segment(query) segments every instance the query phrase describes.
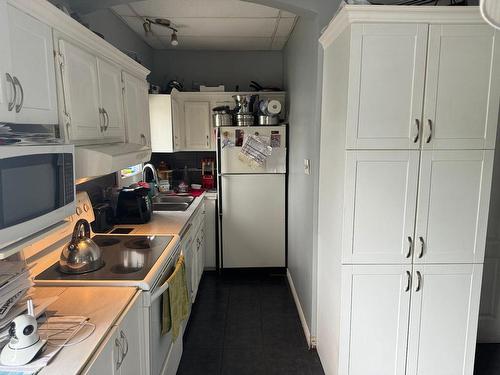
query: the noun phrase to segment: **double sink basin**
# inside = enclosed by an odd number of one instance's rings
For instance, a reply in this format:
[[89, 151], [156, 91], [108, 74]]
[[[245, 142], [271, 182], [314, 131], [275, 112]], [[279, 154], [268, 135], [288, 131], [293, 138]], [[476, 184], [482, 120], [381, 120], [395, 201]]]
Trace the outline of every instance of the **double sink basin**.
[[159, 195], [153, 198], [153, 211], [186, 211], [191, 204], [195, 198], [192, 196], [180, 196], [159, 194]]

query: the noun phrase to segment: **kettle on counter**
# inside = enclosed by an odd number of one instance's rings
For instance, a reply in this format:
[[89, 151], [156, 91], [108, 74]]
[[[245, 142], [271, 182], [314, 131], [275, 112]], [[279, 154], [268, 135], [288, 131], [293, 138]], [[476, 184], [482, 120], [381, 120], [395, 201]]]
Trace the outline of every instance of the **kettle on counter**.
[[76, 223], [73, 231], [72, 238], [68, 246], [64, 248], [60, 255], [59, 268], [61, 272], [71, 274], [80, 274], [94, 271], [104, 266], [100, 247], [90, 238], [90, 225], [88, 221], [84, 219], [80, 219]]

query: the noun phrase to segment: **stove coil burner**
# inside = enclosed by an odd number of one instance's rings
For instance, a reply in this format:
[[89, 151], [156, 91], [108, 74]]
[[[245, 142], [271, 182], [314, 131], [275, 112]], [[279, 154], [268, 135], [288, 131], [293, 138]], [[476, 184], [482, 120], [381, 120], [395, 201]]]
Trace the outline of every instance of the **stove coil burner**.
[[125, 242], [124, 246], [127, 248], [132, 249], [150, 249], [151, 247], [150, 241], [146, 238], [141, 238], [139, 239], [130, 240], [126, 242]]
[[119, 240], [115, 238], [97, 238], [92, 240], [100, 247], [107, 247], [115, 245], [121, 242]]
[[130, 267], [123, 265], [119, 264], [111, 267], [111, 271], [116, 274], [128, 274], [137, 272], [141, 270], [143, 268], [141, 267]]

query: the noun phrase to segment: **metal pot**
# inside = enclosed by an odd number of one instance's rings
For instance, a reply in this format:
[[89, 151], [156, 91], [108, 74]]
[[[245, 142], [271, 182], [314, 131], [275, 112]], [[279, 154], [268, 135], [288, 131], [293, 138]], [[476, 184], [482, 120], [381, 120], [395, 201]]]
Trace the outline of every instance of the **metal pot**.
[[255, 118], [253, 114], [245, 113], [240, 113], [235, 115], [236, 119], [236, 122], [237, 126], [250, 126], [254, 125]]
[[79, 219], [75, 225], [70, 243], [63, 250], [60, 255], [59, 268], [61, 272], [71, 274], [80, 274], [94, 271], [100, 268], [104, 265], [100, 248], [90, 237], [90, 225], [86, 219]]
[[275, 125], [279, 124], [279, 116], [273, 115], [259, 115], [258, 117], [258, 121], [259, 125]]
[[213, 120], [214, 126], [218, 127], [223, 126], [232, 126], [233, 124], [233, 115], [228, 113], [214, 113], [213, 116]]

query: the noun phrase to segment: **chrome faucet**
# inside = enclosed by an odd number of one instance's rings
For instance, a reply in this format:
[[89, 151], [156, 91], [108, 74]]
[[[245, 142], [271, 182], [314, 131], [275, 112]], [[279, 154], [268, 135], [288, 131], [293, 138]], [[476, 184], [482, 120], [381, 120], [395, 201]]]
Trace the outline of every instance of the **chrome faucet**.
[[157, 196], [159, 192], [158, 188], [159, 184], [159, 182], [157, 172], [155, 167], [150, 163], [143, 165], [142, 172], [142, 179], [145, 183], [149, 181], [146, 181], [146, 170], [148, 169], [152, 172], [154, 183], [152, 188], [153, 196]]

